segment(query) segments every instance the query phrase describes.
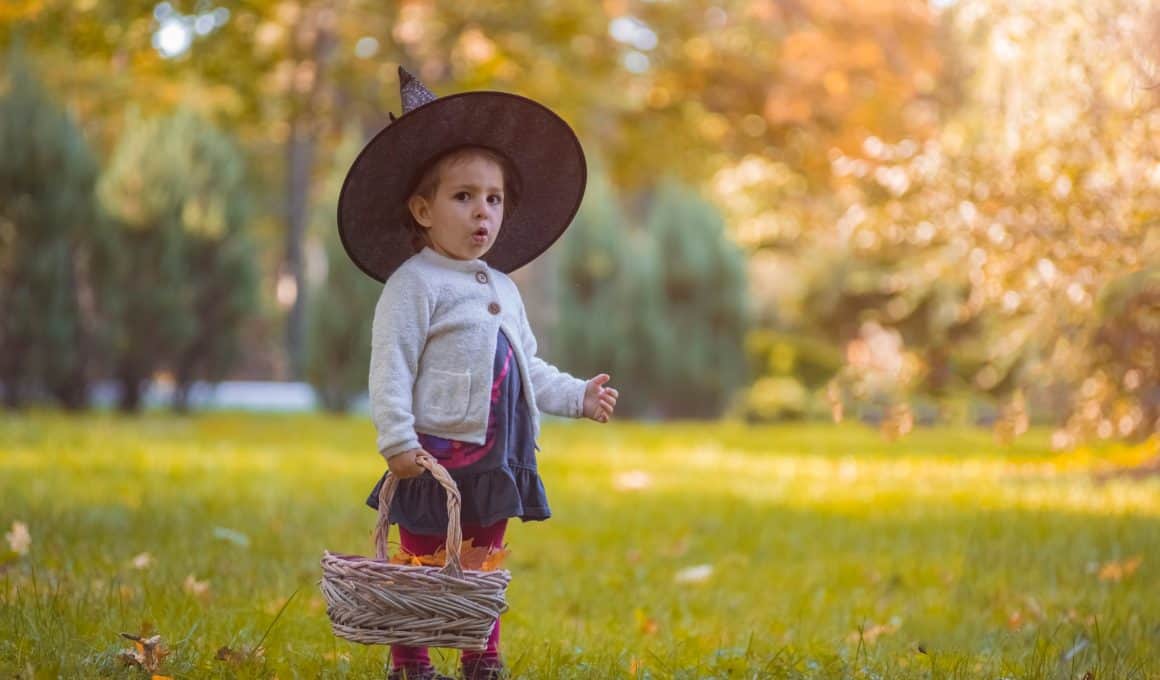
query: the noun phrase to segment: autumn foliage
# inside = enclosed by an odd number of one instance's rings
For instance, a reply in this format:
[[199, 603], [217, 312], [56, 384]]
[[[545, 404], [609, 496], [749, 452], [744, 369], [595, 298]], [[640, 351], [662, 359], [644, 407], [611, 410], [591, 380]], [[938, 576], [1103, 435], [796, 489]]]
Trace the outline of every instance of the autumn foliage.
[[[509, 553], [508, 548], [498, 548], [491, 546], [475, 546], [473, 540], [469, 538], [463, 541], [460, 552], [461, 565], [465, 570], [486, 571], [493, 571], [501, 569]], [[447, 560], [447, 554], [445, 546], [441, 546], [435, 553], [424, 555], [415, 555], [403, 550], [394, 553], [388, 561], [392, 564], [414, 566], [430, 566], [441, 567], [445, 565]]]

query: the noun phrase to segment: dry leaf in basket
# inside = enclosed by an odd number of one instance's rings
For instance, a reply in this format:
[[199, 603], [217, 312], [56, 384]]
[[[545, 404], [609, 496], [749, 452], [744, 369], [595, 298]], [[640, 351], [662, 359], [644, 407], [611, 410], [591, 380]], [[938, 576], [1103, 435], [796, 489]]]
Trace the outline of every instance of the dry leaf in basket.
[[[501, 568], [505, 559], [509, 552], [506, 548], [497, 548], [490, 546], [475, 546], [472, 539], [467, 539], [461, 543], [461, 564], [464, 570], [493, 571]], [[431, 566], [442, 567], [446, 561], [446, 547], [442, 547], [433, 554], [425, 555], [415, 555], [403, 550], [391, 556], [389, 562], [393, 564], [413, 566]]]

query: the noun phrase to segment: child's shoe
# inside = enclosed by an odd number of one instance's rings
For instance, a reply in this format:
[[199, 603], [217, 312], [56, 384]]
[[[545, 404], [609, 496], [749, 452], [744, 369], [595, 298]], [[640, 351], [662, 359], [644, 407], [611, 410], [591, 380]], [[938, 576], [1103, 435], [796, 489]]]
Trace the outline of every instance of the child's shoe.
[[507, 677], [503, 663], [497, 659], [480, 659], [482, 660], [467, 662], [462, 665], [462, 676], [463, 680], [501, 680]]
[[454, 678], [438, 673], [434, 667], [429, 665], [408, 665], [398, 668], [392, 669], [387, 676], [387, 680], [454, 680]]

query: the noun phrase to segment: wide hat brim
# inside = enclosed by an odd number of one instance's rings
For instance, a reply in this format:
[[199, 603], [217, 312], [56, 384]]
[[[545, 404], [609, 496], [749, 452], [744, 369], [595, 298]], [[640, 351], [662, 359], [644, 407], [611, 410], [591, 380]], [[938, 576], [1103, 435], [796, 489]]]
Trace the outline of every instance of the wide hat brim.
[[483, 259], [496, 269], [508, 273], [535, 259], [552, 245], [568, 227], [580, 206], [587, 178], [585, 158], [578, 138], [568, 124], [551, 110], [528, 98], [504, 92], [475, 91], [438, 98], [399, 117], [376, 135], [357, 156], [343, 184], [338, 203], [338, 226], [343, 246], [356, 265], [376, 280], [383, 281], [414, 253], [406, 203], [421, 170], [444, 153], [467, 145], [494, 149], [510, 159], [519, 175], [521, 198], [513, 210], [507, 210], [498, 237]]

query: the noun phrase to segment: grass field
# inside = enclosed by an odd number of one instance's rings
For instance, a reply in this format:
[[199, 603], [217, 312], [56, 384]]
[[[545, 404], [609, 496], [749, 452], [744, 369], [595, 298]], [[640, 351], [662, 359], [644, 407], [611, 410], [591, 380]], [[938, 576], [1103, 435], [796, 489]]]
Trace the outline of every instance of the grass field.
[[[1044, 432], [1031, 432], [1009, 447], [997, 447], [983, 430], [925, 430], [892, 445], [861, 426], [609, 425], [555, 422], [542, 435], [541, 467], [556, 516], [546, 523], [514, 524], [509, 531], [510, 611], [504, 616], [503, 651], [515, 678], [1083, 678], [1160, 678], [1160, 480], [1094, 482], [1091, 471], [1111, 463], [1130, 464], [1156, 445], [1052, 454]], [[116, 658], [130, 644], [117, 633], [159, 632], [170, 652], [158, 672], [173, 677], [363, 678], [381, 676], [387, 653], [332, 637], [317, 585], [322, 550], [368, 553], [374, 516], [361, 502], [382, 469], [369, 423], [361, 418], [233, 415], [70, 418], [36, 414], [0, 418], [0, 529], [26, 524], [31, 540], [22, 556], [0, 541], [0, 678], [146, 677]], [[243, 653], [261, 642], [262, 653], [215, 659], [223, 645]], [[442, 650], [434, 658], [447, 673], [456, 667], [456, 653]]]

